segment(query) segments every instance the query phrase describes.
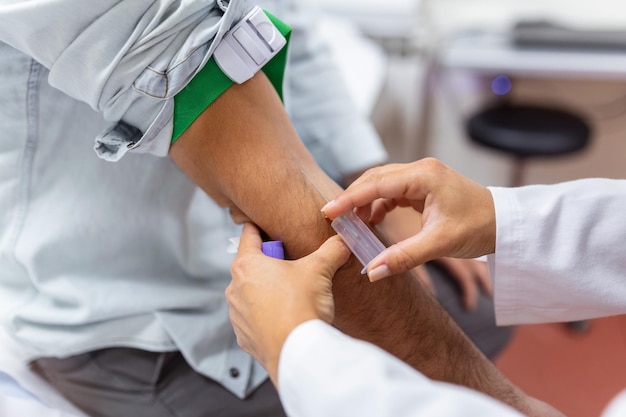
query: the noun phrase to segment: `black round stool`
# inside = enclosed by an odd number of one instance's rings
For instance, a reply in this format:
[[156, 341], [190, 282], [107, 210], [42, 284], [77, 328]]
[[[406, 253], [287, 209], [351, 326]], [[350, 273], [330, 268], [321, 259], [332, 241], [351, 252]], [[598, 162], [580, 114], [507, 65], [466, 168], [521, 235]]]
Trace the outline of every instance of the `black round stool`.
[[[591, 130], [587, 123], [580, 117], [571, 113], [555, 109], [536, 106], [522, 105], [515, 105], [506, 103], [494, 106], [481, 111], [469, 119], [466, 126], [468, 134], [473, 141], [483, 146], [510, 154], [516, 159], [510, 184], [512, 186], [521, 186], [527, 158], [557, 156], [574, 153], [583, 150], [590, 140]], [[589, 326], [588, 321], [576, 321], [567, 323], [568, 328], [576, 332], [585, 332]]]
[[587, 123], [580, 117], [571, 113], [556, 109], [536, 106], [507, 104], [500, 104], [481, 111], [469, 119], [466, 126], [469, 136], [474, 142], [492, 149], [508, 153], [516, 159], [510, 186], [519, 186], [523, 184], [523, 175], [527, 158], [532, 157], [540, 157], [557, 156], [574, 153], [583, 149], [587, 146], [591, 134], [591, 130]]

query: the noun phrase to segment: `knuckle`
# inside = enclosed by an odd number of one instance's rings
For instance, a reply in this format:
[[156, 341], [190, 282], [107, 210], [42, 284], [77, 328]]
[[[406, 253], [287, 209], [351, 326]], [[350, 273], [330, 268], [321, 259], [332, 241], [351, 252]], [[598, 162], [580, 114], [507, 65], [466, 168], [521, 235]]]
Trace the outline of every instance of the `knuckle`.
[[417, 259], [409, 252], [405, 248], [401, 247], [396, 247], [396, 251], [393, 253], [392, 262], [394, 266], [390, 265], [390, 269], [395, 273], [397, 273], [411, 269], [419, 265]]
[[389, 166], [385, 167], [376, 167], [366, 170], [362, 178], [364, 181], [372, 183], [378, 183], [386, 178], [386, 170], [390, 168]]
[[225, 295], [229, 304], [231, 303], [232, 299], [234, 296], [235, 290], [232, 283], [228, 285], [225, 290]]
[[429, 168], [436, 168], [441, 166], [443, 164], [439, 160], [433, 157], [426, 157], [417, 162], [419, 163], [419, 164]]
[[231, 263], [231, 271], [239, 270], [242, 260], [241, 256], [237, 256]]
[[242, 336], [239, 332], [241, 330], [237, 329], [236, 333], [237, 337], [237, 343], [241, 349], [242, 348], [244, 351], [248, 352], [249, 347], [248, 347], [246, 338]]
[[447, 166], [438, 159], [431, 157], [429, 157], [419, 161], [426, 171], [431, 172], [435, 174], [440, 174], [447, 170]]
[[247, 268], [247, 266], [248, 262], [246, 258], [242, 257], [236, 257], [231, 264], [231, 273], [235, 276], [239, 275], [244, 273]]
[[373, 167], [368, 169], [363, 173], [362, 178], [368, 180], [378, 175], [378, 171], [380, 171], [380, 167]]

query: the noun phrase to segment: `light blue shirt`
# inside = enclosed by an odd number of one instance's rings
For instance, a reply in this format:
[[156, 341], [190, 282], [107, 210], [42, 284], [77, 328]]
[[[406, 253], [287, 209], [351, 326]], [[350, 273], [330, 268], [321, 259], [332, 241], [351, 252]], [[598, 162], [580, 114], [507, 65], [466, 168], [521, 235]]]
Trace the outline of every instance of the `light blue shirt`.
[[[8, 334], [19, 347], [18, 359], [26, 362], [41, 356], [66, 356], [113, 346], [135, 347], [152, 351], [180, 350], [192, 367], [242, 398], [267, 377], [263, 369], [236, 345], [223, 292], [230, 279], [229, 237], [239, 235], [239, 227], [232, 223], [228, 213], [197, 187], [166, 157], [171, 131], [170, 97], [195, 73], [211, 52], [211, 40], [250, 8], [245, 1], [232, 0], [227, 12], [215, 2], [135, 1], [32, 0], [0, 6], [0, 59], [0, 214], [0, 318]], [[287, 98], [294, 97], [290, 113], [304, 141], [335, 178], [384, 161], [386, 155], [371, 126], [351, 106], [322, 46], [309, 38], [306, 19], [294, 26], [294, 51]], [[142, 131], [142, 144], [114, 164], [95, 157], [92, 141], [120, 119]], [[292, 10], [270, 0], [264, 5], [288, 21]], [[164, 74], [176, 75], [166, 95], [150, 96], [161, 88]], [[319, 93], [319, 85], [326, 85], [334, 100]], [[314, 77], [309, 68], [327, 68]], [[120, 159], [122, 146], [111, 154]], [[239, 376], [233, 377], [230, 368], [238, 368]], [[192, 58], [200, 50], [202, 59]], [[179, 64], [188, 68], [178, 73]]]

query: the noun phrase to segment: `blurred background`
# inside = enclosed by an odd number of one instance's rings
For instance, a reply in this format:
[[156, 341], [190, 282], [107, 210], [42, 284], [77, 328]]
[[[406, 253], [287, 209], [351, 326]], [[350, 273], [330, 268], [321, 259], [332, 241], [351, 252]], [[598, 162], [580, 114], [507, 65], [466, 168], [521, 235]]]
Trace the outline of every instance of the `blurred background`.
[[[333, 50], [358, 105], [374, 122], [394, 162], [406, 162], [430, 155], [438, 158], [463, 174], [487, 186], [559, 182], [584, 177], [626, 178], [626, 3], [612, 0], [387, 0], [383, 2], [371, 0], [302, 0], [303, 4], [324, 16], [321, 34], [333, 40]], [[626, 319], [620, 316], [583, 323], [579, 327], [556, 324], [519, 327], [511, 344], [497, 360], [497, 366], [525, 391], [555, 405], [570, 417], [598, 416], [610, 398], [626, 386]], [[530, 107], [540, 112], [528, 120], [489, 119], [484, 110], [508, 108]], [[528, 136], [527, 126], [554, 142], [549, 150], [528, 142], [516, 143]], [[574, 119], [560, 120], [551, 111], [565, 113]], [[493, 136], [509, 138], [511, 142], [493, 143]]]

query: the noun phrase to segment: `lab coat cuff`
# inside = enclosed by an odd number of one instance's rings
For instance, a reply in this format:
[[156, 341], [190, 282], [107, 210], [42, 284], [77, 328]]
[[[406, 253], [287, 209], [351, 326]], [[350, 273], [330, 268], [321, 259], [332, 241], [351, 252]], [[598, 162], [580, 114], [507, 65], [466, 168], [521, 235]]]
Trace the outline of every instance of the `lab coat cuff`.
[[321, 320], [309, 320], [297, 326], [287, 337], [284, 343], [279, 357], [278, 372], [278, 382], [280, 387], [283, 380], [288, 385], [290, 380], [298, 377], [298, 372], [294, 364], [299, 363], [301, 357], [306, 356], [301, 353], [309, 349], [310, 341], [315, 338], [313, 334], [324, 330], [328, 325]]
[[494, 305], [497, 325], [507, 325], [516, 324], [519, 320], [520, 279], [524, 279], [520, 275], [518, 266], [523, 260], [524, 224], [520, 206], [515, 193], [508, 188], [498, 187], [488, 187], [494, 202], [496, 221], [496, 249], [494, 254], [488, 256], [490, 272], [494, 285]]
[[[336, 346], [336, 336], [337, 330], [321, 320], [310, 320], [299, 325], [289, 334], [284, 344], [279, 358], [278, 373], [278, 385], [281, 402], [287, 415], [307, 415], [306, 409], [309, 403], [315, 399], [316, 395], [310, 395], [303, 388], [311, 384], [315, 385], [317, 379], [322, 375], [327, 375], [323, 368], [326, 363], [325, 358], [329, 351], [333, 351]], [[311, 367], [310, 360], [321, 365]]]

